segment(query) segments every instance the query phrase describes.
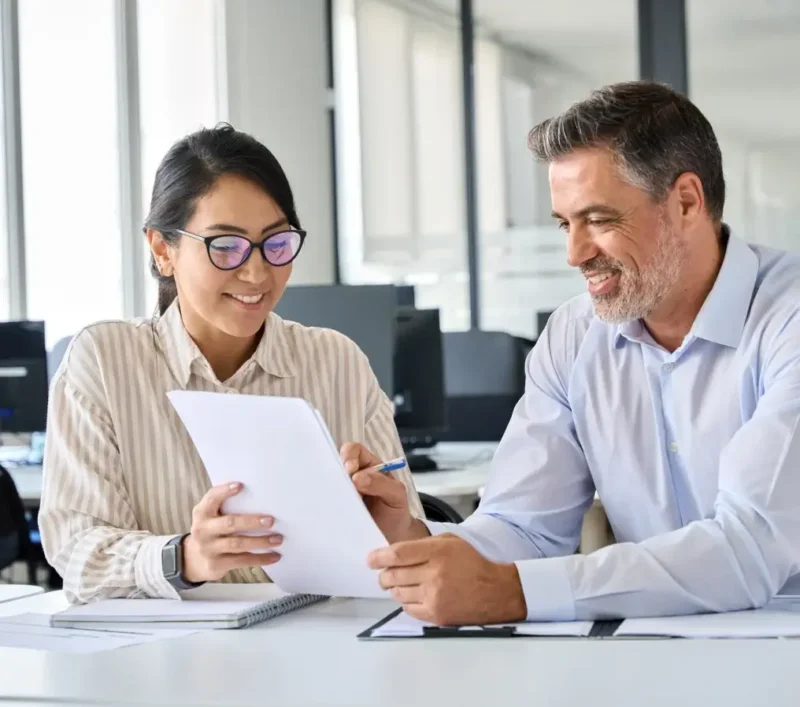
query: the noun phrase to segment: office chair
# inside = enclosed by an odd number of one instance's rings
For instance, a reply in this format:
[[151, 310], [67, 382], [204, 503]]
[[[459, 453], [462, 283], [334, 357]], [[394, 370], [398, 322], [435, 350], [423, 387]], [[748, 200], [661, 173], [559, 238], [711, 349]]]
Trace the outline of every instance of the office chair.
[[443, 522], [460, 523], [464, 520], [459, 513], [449, 504], [434, 496], [420, 492], [418, 495], [422, 504], [426, 519], [436, 522]]
[[0, 569], [4, 569], [18, 561], [25, 561], [28, 567], [29, 583], [36, 584], [36, 561], [30, 536], [30, 532], [23, 504], [12, 477], [4, 467], [0, 464]]
[[442, 441], [464, 442], [469, 441], [491, 442], [500, 440], [507, 426], [514, 408], [524, 392], [524, 367], [526, 354], [533, 346], [532, 342], [501, 332], [472, 330], [464, 332], [448, 332], [443, 335], [445, 370], [445, 387], [448, 429], [441, 437]]

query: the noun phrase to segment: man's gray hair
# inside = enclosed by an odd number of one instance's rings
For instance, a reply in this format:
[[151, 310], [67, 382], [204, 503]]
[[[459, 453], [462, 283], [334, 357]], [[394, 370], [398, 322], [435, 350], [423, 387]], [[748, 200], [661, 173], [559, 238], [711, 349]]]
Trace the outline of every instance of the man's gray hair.
[[582, 148], [604, 147], [609, 149], [618, 163], [623, 177], [632, 184], [646, 191], [657, 201], [661, 201], [679, 176], [687, 171], [696, 174], [703, 186], [707, 212], [714, 222], [721, 222], [725, 196], [721, 151], [712, 127], [700, 110], [683, 95], [664, 85], [652, 82], [637, 81], [610, 85], [592, 92], [588, 98], [573, 105], [561, 115], [545, 120], [529, 131], [528, 147], [539, 161], [551, 162]]

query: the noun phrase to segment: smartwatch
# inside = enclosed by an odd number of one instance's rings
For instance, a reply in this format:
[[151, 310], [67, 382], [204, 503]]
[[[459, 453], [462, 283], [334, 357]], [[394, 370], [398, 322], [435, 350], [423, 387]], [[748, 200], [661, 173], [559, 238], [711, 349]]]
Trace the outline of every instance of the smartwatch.
[[162, 548], [162, 569], [164, 577], [176, 590], [181, 591], [201, 586], [204, 582], [193, 583], [186, 580], [183, 573], [184, 569], [183, 560], [183, 540], [189, 535], [187, 534], [175, 536]]

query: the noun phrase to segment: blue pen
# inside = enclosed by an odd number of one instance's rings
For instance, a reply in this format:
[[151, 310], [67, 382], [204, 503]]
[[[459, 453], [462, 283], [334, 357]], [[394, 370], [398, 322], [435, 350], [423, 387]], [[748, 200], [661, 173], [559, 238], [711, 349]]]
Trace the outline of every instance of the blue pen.
[[372, 468], [371, 470], [387, 473], [404, 468], [406, 465], [406, 460], [403, 458], [399, 458], [382, 463]]

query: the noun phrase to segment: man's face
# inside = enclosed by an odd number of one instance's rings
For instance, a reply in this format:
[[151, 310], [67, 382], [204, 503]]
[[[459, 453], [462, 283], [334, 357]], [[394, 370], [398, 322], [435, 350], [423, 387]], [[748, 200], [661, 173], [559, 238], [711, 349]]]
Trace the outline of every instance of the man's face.
[[680, 235], [670, 222], [665, 205], [656, 203], [648, 193], [624, 180], [610, 152], [603, 148], [578, 150], [551, 163], [549, 174], [553, 214], [568, 237], [568, 263], [584, 273], [597, 316], [605, 321], [618, 322], [647, 317], [657, 309], [665, 299], [677, 290], [686, 258], [686, 249]]

